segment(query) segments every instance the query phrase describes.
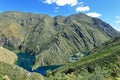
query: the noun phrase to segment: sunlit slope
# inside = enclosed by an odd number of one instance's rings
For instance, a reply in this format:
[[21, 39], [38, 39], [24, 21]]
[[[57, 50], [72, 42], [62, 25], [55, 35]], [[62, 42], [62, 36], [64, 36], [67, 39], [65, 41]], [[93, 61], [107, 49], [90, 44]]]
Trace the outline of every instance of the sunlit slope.
[[[96, 76], [101, 77], [103, 77], [98, 80], [112, 80], [116, 79], [119, 80], [120, 74], [120, 67], [119, 69], [120, 65], [120, 37], [117, 37], [97, 47], [90, 51], [88, 56], [74, 63], [68, 64], [60, 68], [55, 71], [54, 71], [53, 75], [54, 74], [58, 73], [61, 74], [65, 73], [66, 75], [69, 74], [74, 73], [74, 74], [78, 79], [78, 75], [81, 75], [85, 80], [85, 77], [89, 78], [91, 80], [96, 80], [97, 78], [98, 77]], [[87, 75], [89, 76], [84, 76]]]
[[101, 44], [109, 40], [114, 37], [119, 35], [119, 32], [114, 29], [108, 24], [97, 18], [93, 18], [81, 13], [68, 16], [67, 17], [61, 16], [52, 17], [47, 15], [41, 14], [36, 14], [20, 12], [10, 11], [12, 12], [8, 12], [0, 13], [0, 45], [13, 51], [22, 51], [30, 54], [34, 54], [36, 56], [36, 60], [34, 65], [34, 69], [35, 68], [39, 66], [52, 65], [59, 65], [67, 63], [68, 60], [71, 55], [74, 54], [85, 51], [88, 51]]
[[4, 62], [10, 64], [14, 64], [17, 59], [17, 55], [13, 52], [6, 49], [2, 47], [0, 47], [0, 62]]
[[0, 80], [45, 80], [45, 79], [41, 74], [35, 73], [31, 73], [27, 71], [22, 68], [19, 67], [15, 65], [8, 65], [10, 64], [0, 62]]

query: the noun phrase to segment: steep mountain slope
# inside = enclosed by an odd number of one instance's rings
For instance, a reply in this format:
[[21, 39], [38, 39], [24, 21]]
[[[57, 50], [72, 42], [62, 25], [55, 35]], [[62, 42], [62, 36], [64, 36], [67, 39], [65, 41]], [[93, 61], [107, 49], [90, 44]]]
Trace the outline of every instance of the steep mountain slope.
[[[61, 77], [61, 80], [62, 80], [63, 77], [63, 80], [65, 76], [69, 77], [69, 80], [73, 80], [74, 77], [77, 80], [119, 80], [120, 78], [120, 37], [117, 37], [113, 39], [95, 48], [89, 52], [89, 56], [86, 57], [74, 63], [66, 65], [53, 72], [53, 74], [56, 76], [52, 77], [48, 77], [51, 78], [48, 80], [59, 80]], [[64, 77], [61, 76], [64, 75]], [[58, 76], [59, 73], [59, 78]], [[56, 78], [58, 79], [55, 79]]]
[[5, 62], [9, 64], [14, 64], [16, 62], [14, 61], [18, 59], [17, 58], [16, 54], [2, 47], [0, 47], [0, 62]]
[[75, 14], [67, 17], [59, 16], [53, 17], [53, 18], [47, 15], [39, 14], [26, 13], [18, 12], [5, 12], [0, 14], [0, 45], [8, 48], [14, 50], [18, 50], [23, 51], [27, 53], [34, 54], [36, 57], [35, 65], [34, 68], [35, 68], [41, 65], [55, 65], [62, 64], [66, 63], [69, 57], [73, 54], [84, 51], [88, 51], [92, 49], [96, 46], [107, 41], [112, 38], [116, 36], [118, 36], [119, 33], [115, 30], [108, 24], [100, 20], [101, 19], [93, 18], [89, 17], [83, 14]]

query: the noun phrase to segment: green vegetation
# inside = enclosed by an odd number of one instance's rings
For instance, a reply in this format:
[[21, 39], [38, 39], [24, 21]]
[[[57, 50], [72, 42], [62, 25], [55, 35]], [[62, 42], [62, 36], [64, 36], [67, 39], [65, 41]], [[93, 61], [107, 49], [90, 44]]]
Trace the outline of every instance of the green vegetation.
[[[120, 78], [120, 37], [118, 37], [116, 38], [111, 40], [95, 48], [90, 52], [89, 51], [89, 56], [86, 57], [74, 63], [69, 64], [62, 67], [50, 73], [49, 71], [47, 75], [49, 79], [54, 80], [73, 80], [71, 79], [78, 80], [119, 80]], [[70, 78], [68, 79], [64, 79], [66, 76]], [[72, 77], [69, 76], [73, 75], [72, 76]]]
[[[53, 71], [47, 71], [46, 76], [47, 80], [120, 80], [120, 37], [115, 37], [119, 35], [119, 32], [115, 30], [108, 24], [99, 19], [95, 18], [89, 17], [81, 13], [72, 15], [65, 17], [61, 16], [51, 17], [47, 15], [27, 13], [17, 12], [3, 12], [5, 13], [0, 13], [0, 45], [12, 51], [17, 53], [20, 51], [24, 52], [28, 54], [31, 54], [35, 56], [34, 58], [27, 59], [23, 57], [18, 60], [22, 61], [18, 64], [20, 65], [31, 70], [31, 65], [33, 70], [40, 66], [51, 65], [56, 65], [67, 64]], [[35, 73], [31, 73], [13, 64], [15, 62], [16, 56], [14, 52], [13, 54], [15, 55], [10, 54], [11, 52], [1, 47], [0, 48], [0, 80], [44, 80], [45, 78], [39, 74]], [[78, 53], [82, 52], [87, 55], [83, 57], [80, 56], [75, 54]], [[69, 58], [75, 62], [72, 63], [68, 63]], [[27, 63], [23, 64], [22, 59]], [[86, 50], [89, 53], [85, 53]], [[30, 61], [32, 61], [32, 65], [31, 63]], [[18, 55], [21, 56], [23, 55]], [[28, 67], [27, 65], [28, 62]]]
[[[21, 68], [15, 65], [10, 65], [6, 63], [1, 63], [0, 61], [0, 80], [2, 80], [2, 79], [5, 80], [44, 80], [44, 77], [39, 74], [35, 73], [32, 73], [28, 72]], [[5, 79], [3, 79], [3, 78], [4, 78]], [[6, 79], [7, 78], [9, 79]]]
[[[28, 13], [16, 12], [3, 12], [5, 13], [0, 13], [0, 45], [15, 52], [17, 52], [21, 51], [35, 56], [35, 61], [30, 62], [28, 67], [25, 65], [28, 63], [25, 63], [24, 67], [27, 67], [34, 69], [38, 68], [40, 66], [52, 65], [56, 65], [67, 64], [56, 70], [47, 72], [46, 77], [50, 80], [115, 80], [120, 79], [120, 37], [118, 37], [114, 39], [113, 38], [119, 35], [119, 32], [115, 30], [108, 24], [97, 18], [92, 18], [80, 13], [78, 14], [71, 15], [67, 17], [59, 16], [53, 17], [47, 16], [49, 15], [37, 14]], [[30, 73], [19, 67], [15, 65], [10, 65], [9, 62], [13, 58], [14, 58], [11, 64], [13, 64], [16, 58], [12, 57], [8, 59], [6, 56], [10, 52], [6, 52], [5, 48], [4, 50], [2, 49], [6, 54], [1, 54], [0, 52], [0, 56], [4, 55], [6, 57], [4, 59], [0, 58], [0, 79], [13, 80], [44, 80], [43, 76], [39, 74], [35, 73]], [[82, 57], [82, 58], [76, 55], [76, 53], [80, 53], [81, 52], [89, 56]], [[70, 55], [74, 55], [72, 57], [75, 62], [73, 63], [68, 63], [68, 59], [72, 56]], [[84, 52], [84, 51], [91, 51], [88, 53]], [[2, 62], [6, 62], [7, 63], [2, 63]], [[22, 65], [21, 62], [20, 65]], [[29, 62], [30, 58], [28, 61]]]
[[58, 73], [60, 72], [55, 73], [54, 77], [53, 75], [51, 75], [47, 76], [48, 80], [105, 80], [104, 74], [105, 74], [100, 67], [96, 67], [98, 68], [95, 68], [95, 72], [91, 73], [86, 72], [79, 74], [77, 74], [77, 75], [73, 73], [68, 74], [62, 73]]
[[40, 66], [53, 65], [58, 65], [65, 64], [68, 62], [68, 58], [75, 53], [83, 52], [84, 51], [88, 51], [110, 39], [116, 36], [120, 33], [115, 30], [109, 25], [101, 20], [96, 18], [92, 18], [80, 13], [78, 14], [71, 15], [67, 17], [60, 16], [52, 17], [42, 14], [37, 14], [18, 12], [13, 11], [11, 12], [5, 12], [0, 14], [0, 40], [0, 45], [15, 52], [16, 53], [20, 51], [31, 54], [34, 54], [36, 58], [35, 65], [34, 63], [33, 69], [34, 69]]
[[3, 76], [0, 74], [0, 80], [4, 80]]

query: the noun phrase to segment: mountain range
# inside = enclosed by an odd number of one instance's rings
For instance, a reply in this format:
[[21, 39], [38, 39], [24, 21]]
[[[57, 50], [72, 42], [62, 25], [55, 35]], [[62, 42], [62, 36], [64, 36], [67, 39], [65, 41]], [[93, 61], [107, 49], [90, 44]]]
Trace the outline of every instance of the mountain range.
[[23, 52], [35, 55], [36, 59], [34, 63], [33, 69], [34, 69], [40, 66], [53, 65], [60, 65], [68, 63], [68, 60], [71, 55], [82, 52], [87, 52], [94, 48], [95, 47], [119, 35], [119, 32], [112, 28], [112, 26], [97, 18], [93, 18], [81, 13], [71, 15], [66, 17], [64, 16], [58, 16], [52, 17], [44, 14], [40, 14], [26, 13], [22, 12], [8, 11], [9, 12], [0, 13], [0, 45], [3, 47], [13, 51], [14, 52]]
[[[119, 80], [120, 78], [120, 44], [120, 36], [119, 38], [120, 33], [107, 23], [101, 20], [101, 19], [90, 17], [86, 15], [81, 13], [75, 14], [73, 14], [69, 16], [63, 16], [59, 15], [54, 17], [44, 14], [38, 14], [28, 13], [13, 11], [8, 11], [6, 12], [0, 13], [0, 80]], [[29, 54], [34, 56], [35, 57], [35, 61], [31, 61], [30, 65], [26, 65], [33, 69], [35, 69], [41, 66], [60, 65], [64, 65], [56, 69], [50, 72], [50, 70], [46, 72], [46, 75], [42, 76], [42, 75], [34, 72], [30, 72], [20, 67], [15, 64], [18, 59], [17, 53], [22, 53], [22, 52], [25, 54]], [[20, 60], [24, 59], [25, 58], [21, 58]], [[25, 59], [26, 61], [29, 59]]]

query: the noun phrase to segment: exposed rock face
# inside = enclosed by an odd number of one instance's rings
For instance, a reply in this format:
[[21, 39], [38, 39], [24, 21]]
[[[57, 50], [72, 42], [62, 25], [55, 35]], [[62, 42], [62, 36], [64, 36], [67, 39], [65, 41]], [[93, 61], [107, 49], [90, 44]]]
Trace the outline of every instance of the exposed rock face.
[[76, 53], [83, 51], [87, 51], [92, 49], [96, 46], [107, 41], [113, 37], [118, 36], [119, 33], [115, 30], [108, 24], [100, 20], [101, 19], [93, 18], [89, 17], [83, 14], [75, 14], [67, 17], [59, 16], [53, 17], [53, 18], [47, 15], [37, 14], [26, 13], [18, 12], [6, 12], [0, 14], [0, 43], [2, 46], [6, 46], [11, 48], [14, 49], [18, 49], [28, 52], [26, 53], [31, 53], [36, 55], [36, 60], [34, 68], [40, 65], [47, 65], [64, 64], [67, 60], [70, 55]]
[[16, 59], [17, 59], [17, 58], [16, 54], [2, 47], [0, 47], [0, 62], [4, 62], [10, 64], [14, 64]]

